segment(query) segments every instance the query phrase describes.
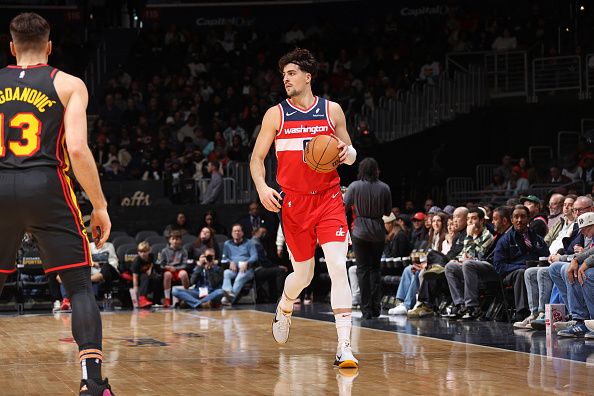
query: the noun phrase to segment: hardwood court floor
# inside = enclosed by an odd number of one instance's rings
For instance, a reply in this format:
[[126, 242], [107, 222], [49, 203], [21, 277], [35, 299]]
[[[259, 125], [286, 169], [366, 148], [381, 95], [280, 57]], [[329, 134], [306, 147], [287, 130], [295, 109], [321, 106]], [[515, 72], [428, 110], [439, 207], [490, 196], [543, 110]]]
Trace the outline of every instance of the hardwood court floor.
[[[251, 310], [122, 312], [103, 315], [105, 363], [104, 374], [109, 377], [117, 396], [132, 395], [397, 395], [519, 395], [551, 393], [560, 394], [594, 394], [592, 367], [586, 363], [494, 348], [359, 327], [353, 327], [352, 345], [362, 365], [356, 377], [345, 376], [332, 367], [336, 338], [335, 327], [331, 322], [294, 318], [289, 344], [279, 346], [273, 342], [270, 333], [270, 314]], [[70, 337], [70, 314], [0, 317], [0, 395], [77, 395], [79, 372], [76, 346]]]

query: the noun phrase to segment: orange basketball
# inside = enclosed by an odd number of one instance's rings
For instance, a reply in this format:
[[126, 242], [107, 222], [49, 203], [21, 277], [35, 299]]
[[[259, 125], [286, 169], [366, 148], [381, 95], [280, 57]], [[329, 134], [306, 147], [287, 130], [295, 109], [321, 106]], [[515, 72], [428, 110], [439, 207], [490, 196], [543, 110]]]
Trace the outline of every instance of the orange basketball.
[[305, 148], [305, 153], [304, 155], [305, 161], [310, 168], [315, 171], [321, 173], [329, 172], [337, 168], [340, 163], [339, 156], [340, 150], [337, 148], [338, 144], [338, 139], [331, 135], [318, 135], [308, 142]]

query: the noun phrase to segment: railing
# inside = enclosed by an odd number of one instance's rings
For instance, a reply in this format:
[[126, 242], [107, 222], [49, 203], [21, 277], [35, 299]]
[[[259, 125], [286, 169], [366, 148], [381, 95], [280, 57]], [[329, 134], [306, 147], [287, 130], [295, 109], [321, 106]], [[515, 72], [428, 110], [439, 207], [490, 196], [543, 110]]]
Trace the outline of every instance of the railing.
[[535, 58], [532, 62], [532, 92], [533, 98], [536, 98], [536, 94], [540, 92], [553, 93], [559, 91], [575, 91], [581, 94], [582, 86], [582, 80], [581, 61], [579, 56], [560, 56], [556, 57]]
[[587, 98], [591, 98], [592, 94], [591, 90], [594, 90], [594, 54], [587, 54], [586, 57], [584, 71], [585, 69], [585, 76], [586, 94]]
[[[449, 183], [451, 179], [470, 179], [468, 178], [449, 178], [447, 181], [448, 186], [447, 203], [451, 205], [463, 205], [468, 202], [489, 203], [496, 205], [501, 205], [506, 203], [509, 198], [518, 198], [508, 191], [504, 190], [477, 190], [467, 189], [469, 190], [456, 189]], [[586, 186], [582, 180], [565, 184], [532, 184], [524, 193], [537, 196], [542, 200], [548, 199], [548, 195], [558, 188], [564, 188], [568, 190], [575, 190], [580, 195], [585, 194]]]
[[487, 87], [491, 98], [518, 96], [528, 96], [528, 55], [527, 51], [507, 51], [503, 52], [487, 51], [469, 52], [464, 53], [460, 52], [448, 53], [446, 56], [446, 70], [451, 71], [455, 70], [466, 72], [473, 68], [479, 68], [483, 69], [487, 80]]
[[[98, 46], [93, 57], [87, 66], [84, 72], [84, 80], [89, 92], [92, 93], [91, 98], [96, 97], [97, 89], [100, 88], [105, 74], [107, 70], [106, 44], [103, 40]], [[93, 107], [95, 104], [92, 99], [89, 107]]]
[[467, 73], [457, 72], [452, 73], [452, 77], [442, 76], [434, 83], [415, 83], [409, 91], [398, 91], [396, 98], [382, 98], [376, 107], [372, 108], [364, 105], [361, 110], [361, 114], [350, 115], [348, 127], [351, 131], [356, 129], [361, 119], [365, 119], [380, 141], [386, 141], [398, 139], [437, 125], [442, 122], [452, 119], [456, 114], [467, 113], [474, 107], [483, 106], [487, 100], [484, 74], [479, 69], [471, 68]]

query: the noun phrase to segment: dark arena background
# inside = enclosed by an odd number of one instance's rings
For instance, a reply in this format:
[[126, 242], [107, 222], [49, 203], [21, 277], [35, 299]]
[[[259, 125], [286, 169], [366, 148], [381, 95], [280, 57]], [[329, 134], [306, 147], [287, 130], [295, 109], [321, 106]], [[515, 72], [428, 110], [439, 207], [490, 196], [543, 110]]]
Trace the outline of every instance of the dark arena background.
[[[91, 278], [103, 321], [104, 372], [117, 395], [232, 395], [561, 394], [584, 395], [594, 393], [594, 278], [587, 264], [592, 242], [594, 166], [594, 2], [582, 0], [370, 1], [309, 0], [213, 1], [3, 0], [0, 6], [0, 67], [16, 64], [10, 52], [9, 21], [21, 12], [37, 12], [50, 22], [53, 48], [49, 64], [84, 80], [89, 92], [88, 140], [109, 206], [112, 230], [107, 247], [93, 254], [96, 274], [109, 267], [112, 277]], [[347, 263], [353, 306], [352, 348], [361, 365], [356, 372], [332, 369], [335, 334], [330, 297], [331, 283], [322, 249], [316, 249], [314, 278], [295, 304], [290, 342], [277, 346], [269, 331], [291, 263], [277, 215], [263, 208], [250, 174], [249, 160], [266, 110], [287, 98], [277, 59], [297, 47], [309, 49], [320, 65], [312, 84], [313, 94], [341, 104], [358, 160], [337, 168], [345, 191], [358, 177], [358, 164], [367, 157], [379, 163], [379, 179], [391, 188], [391, 213], [385, 213], [386, 241], [375, 284], [381, 300], [379, 315], [364, 315], [360, 310], [366, 296], [354, 251], [349, 247]], [[26, 234], [16, 260], [17, 269], [0, 294], [0, 395], [64, 395], [77, 393], [78, 355], [71, 333], [70, 303], [55, 276], [45, 276], [34, 235]], [[205, 259], [226, 270], [236, 222], [258, 252], [253, 278], [244, 284], [233, 302], [226, 296], [194, 306], [180, 297], [185, 289], [179, 281], [164, 286], [159, 270], [171, 233], [180, 233], [191, 288], [198, 290]], [[142, 271], [134, 263], [140, 249], [154, 253], [156, 271], [142, 294], [134, 280]], [[273, 147], [265, 161], [267, 183], [276, 189], [277, 160]], [[75, 184], [76, 196], [87, 226], [92, 208], [86, 194]], [[210, 188], [212, 163], [219, 163], [222, 188], [214, 193]], [[583, 266], [584, 285], [567, 278], [572, 262]], [[467, 270], [477, 260], [492, 269], [472, 277]], [[527, 225], [518, 225], [516, 204], [528, 207]], [[345, 207], [352, 234], [358, 208]], [[542, 238], [545, 255], [536, 252]]]

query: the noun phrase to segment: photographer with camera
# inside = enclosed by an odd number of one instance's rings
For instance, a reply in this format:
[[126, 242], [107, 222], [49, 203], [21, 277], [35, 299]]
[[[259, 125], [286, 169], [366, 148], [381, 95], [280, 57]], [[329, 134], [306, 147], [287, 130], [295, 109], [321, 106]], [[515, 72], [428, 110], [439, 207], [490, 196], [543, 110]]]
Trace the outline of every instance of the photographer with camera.
[[209, 308], [220, 305], [220, 301], [224, 294], [222, 287], [223, 279], [223, 271], [219, 264], [218, 260], [215, 260], [215, 251], [211, 248], [207, 248], [197, 261], [196, 266], [192, 274], [190, 283], [196, 286], [192, 289], [174, 288], [173, 295], [179, 299], [182, 306], [186, 305], [192, 308]]

